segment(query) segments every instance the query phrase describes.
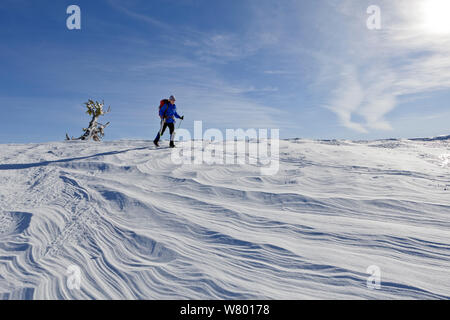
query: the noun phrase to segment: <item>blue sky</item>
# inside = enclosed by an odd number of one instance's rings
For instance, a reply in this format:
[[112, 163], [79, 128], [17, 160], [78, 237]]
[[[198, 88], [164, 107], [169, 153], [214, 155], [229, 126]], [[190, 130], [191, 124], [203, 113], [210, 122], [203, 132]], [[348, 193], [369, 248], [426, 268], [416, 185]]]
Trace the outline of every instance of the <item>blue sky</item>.
[[[187, 117], [182, 126], [191, 130], [194, 120], [203, 120], [205, 128], [279, 128], [282, 138], [298, 137], [324, 139], [375, 139], [379, 138], [432, 136], [450, 133], [450, 31], [442, 17], [435, 15], [448, 9], [442, 0], [353, 1], [235, 0], [222, 1], [184, 0], [147, 1], [88, 0], [1, 0], [0, 8], [0, 143], [25, 143], [63, 140], [66, 132], [77, 137], [89, 121], [82, 104], [89, 99], [104, 100], [113, 110], [104, 120], [111, 122], [104, 139], [153, 139], [158, 128], [157, 107], [159, 100], [172, 94], [176, 96], [179, 113]], [[81, 8], [81, 30], [66, 29], [67, 7], [73, 3]], [[381, 30], [370, 30], [366, 27], [367, 9], [371, 4], [381, 7]], [[432, 11], [427, 4], [431, 2], [436, 6], [445, 6]], [[444, 23], [430, 25], [441, 18]]]

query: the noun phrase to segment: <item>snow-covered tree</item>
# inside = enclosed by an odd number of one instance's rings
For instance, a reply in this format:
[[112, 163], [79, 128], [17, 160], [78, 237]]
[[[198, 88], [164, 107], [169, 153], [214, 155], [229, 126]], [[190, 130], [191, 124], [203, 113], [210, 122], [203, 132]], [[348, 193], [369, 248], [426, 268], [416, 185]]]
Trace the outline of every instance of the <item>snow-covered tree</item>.
[[92, 139], [95, 141], [101, 141], [104, 135], [104, 129], [111, 123], [109, 122], [103, 125], [104, 124], [98, 123], [99, 117], [108, 114], [110, 111], [110, 106], [106, 112], [103, 110], [104, 102], [100, 103], [92, 100], [88, 100], [85, 104], [87, 108], [87, 112], [86, 113], [93, 117], [89, 124], [88, 128], [83, 128], [84, 133], [81, 137], [77, 138], [69, 138], [68, 134], [66, 134], [66, 140], [88, 140]]

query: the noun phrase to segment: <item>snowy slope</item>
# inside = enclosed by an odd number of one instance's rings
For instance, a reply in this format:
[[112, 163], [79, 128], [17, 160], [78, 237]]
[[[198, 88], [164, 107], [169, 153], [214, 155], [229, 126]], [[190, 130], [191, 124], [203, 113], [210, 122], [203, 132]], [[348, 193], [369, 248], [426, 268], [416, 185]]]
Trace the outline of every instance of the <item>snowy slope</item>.
[[[126, 141], [95, 143], [73, 142], [21, 145], [0, 145], [0, 299], [309, 299], [313, 298], [362, 299], [405, 298], [450, 299], [450, 166], [441, 155], [450, 154], [450, 139], [431, 140], [395, 140], [364, 142], [291, 140], [280, 142], [280, 172], [274, 176], [262, 176], [257, 166], [247, 165], [172, 165], [169, 150], [154, 150], [148, 141]], [[381, 271], [381, 290], [367, 289], [367, 267], [377, 265]], [[81, 290], [67, 288], [68, 267], [74, 265], [81, 269]]]

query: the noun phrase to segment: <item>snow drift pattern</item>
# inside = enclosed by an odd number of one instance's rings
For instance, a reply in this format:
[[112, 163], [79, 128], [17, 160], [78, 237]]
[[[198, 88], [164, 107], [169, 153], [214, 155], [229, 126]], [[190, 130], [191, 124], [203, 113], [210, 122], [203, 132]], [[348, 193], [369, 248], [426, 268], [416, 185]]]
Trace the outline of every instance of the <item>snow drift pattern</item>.
[[[440, 155], [450, 153], [450, 141], [443, 139], [427, 141], [395, 140], [367, 142], [291, 140], [281, 142], [279, 174], [271, 177], [261, 176], [257, 167], [248, 165], [224, 166], [211, 165], [174, 166], [170, 159], [170, 150], [153, 150], [146, 141], [128, 141], [97, 143], [72, 142], [24, 145], [0, 145], [0, 299], [207, 299], [400, 298], [450, 299], [450, 167], [441, 166]], [[372, 265], [380, 266], [382, 274], [382, 290], [368, 290], [366, 268]], [[73, 265], [80, 266], [82, 273], [81, 290], [70, 290], [67, 286], [67, 268]]]

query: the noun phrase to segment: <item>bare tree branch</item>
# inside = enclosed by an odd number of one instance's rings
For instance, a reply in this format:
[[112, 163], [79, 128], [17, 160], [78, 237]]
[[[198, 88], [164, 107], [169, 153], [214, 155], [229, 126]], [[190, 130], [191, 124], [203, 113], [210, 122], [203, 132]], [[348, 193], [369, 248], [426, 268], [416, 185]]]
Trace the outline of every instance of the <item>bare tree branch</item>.
[[89, 99], [88, 102], [84, 103], [87, 109], [86, 113], [92, 116], [90, 123], [88, 128], [83, 128], [84, 133], [81, 137], [77, 138], [69, 138], [68, 134], [66, 134], [66, 140], [83, 140], [87, 141], [91, 139], [95, 141], [100, 141], [104, 136], [104, 129], [111, 123], [109, 122], [105, 125], [98, 123], [99, 117], [110, 113], [111, 109], [109, 106], [106, 112], [103, 109], [104, 105], [104, 101], [101, 103]]

